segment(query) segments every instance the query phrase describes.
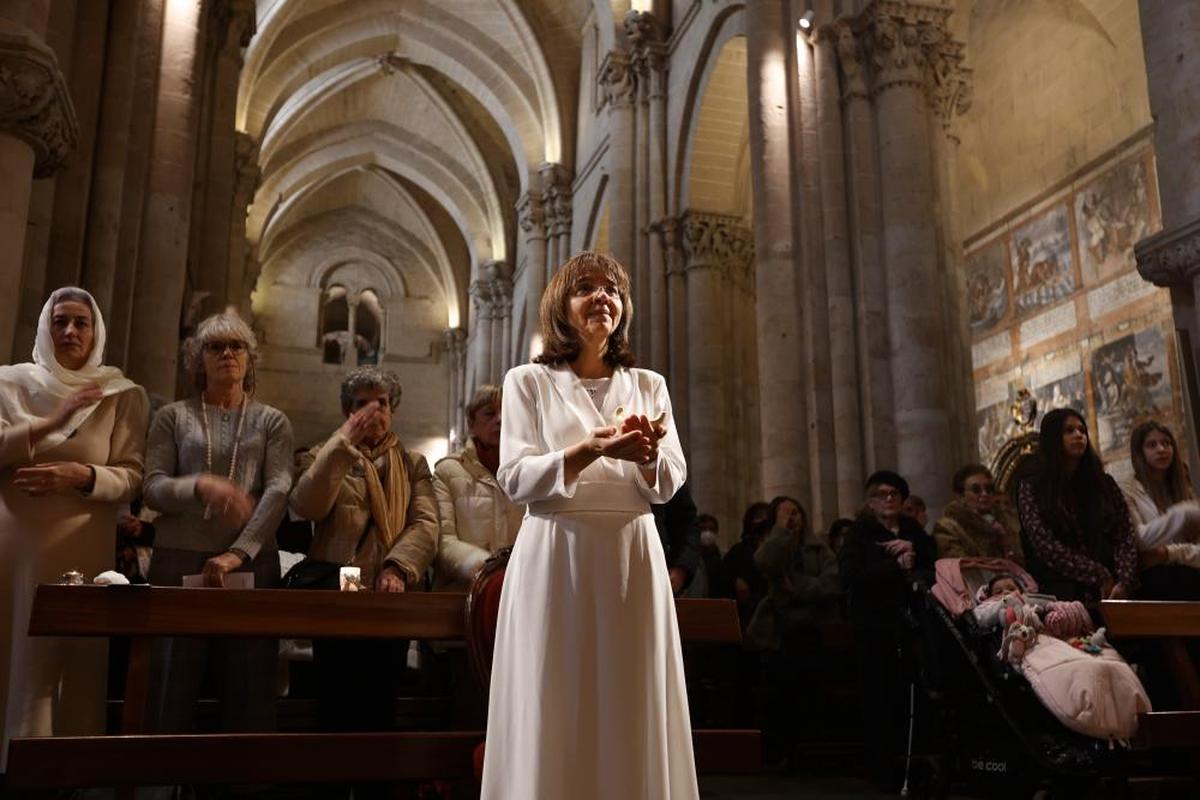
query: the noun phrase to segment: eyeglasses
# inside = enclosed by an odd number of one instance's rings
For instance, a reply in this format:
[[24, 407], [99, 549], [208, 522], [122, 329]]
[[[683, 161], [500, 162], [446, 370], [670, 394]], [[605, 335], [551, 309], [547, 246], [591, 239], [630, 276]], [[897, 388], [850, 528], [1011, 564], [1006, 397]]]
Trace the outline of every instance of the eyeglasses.
[[221, 355], [227, 350], [237, 355], [246, 351], [247, 347], [245, 342], [238, 340], [230, 340], [228, 341], [209, 341], [204, 344], [204, 350], [208, 353], [214, 355]]
[[887, 500], [898, 499], [902, 496], [898, 490], [891, 489], [887, 490], [880, 490], [873, 492], [869, 495], [870, 499], [875, 500]]
[[352, 411], [356, 411], [371, 404], [377, 404], [381, 407], [388, 406], [388, 397], [373, 397], [369, 398], [361, 397], [354, 397], [351, 403], [351, 407]]
[[978, 495], [984, 495], [982, 494], [992, 495], [996, 493], [995, 487], [989, 484], [987, 485], [969, 485], [965, 487], [966, 491]]

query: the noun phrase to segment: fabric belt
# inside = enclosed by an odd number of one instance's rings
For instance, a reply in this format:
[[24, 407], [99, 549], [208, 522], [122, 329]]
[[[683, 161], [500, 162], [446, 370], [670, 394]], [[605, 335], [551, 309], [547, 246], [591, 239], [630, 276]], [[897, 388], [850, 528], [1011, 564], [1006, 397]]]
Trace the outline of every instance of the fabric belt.
[[598, 482], [579, 482], [573, 497], [569, 498], [558, 497], [530, 503], [528, 507], [530, 515], [546, 515], [560, 513], [595, 512], [597, 511], [641, 514], [650, 512], [650, 506], [647, 500], [632, 483]]

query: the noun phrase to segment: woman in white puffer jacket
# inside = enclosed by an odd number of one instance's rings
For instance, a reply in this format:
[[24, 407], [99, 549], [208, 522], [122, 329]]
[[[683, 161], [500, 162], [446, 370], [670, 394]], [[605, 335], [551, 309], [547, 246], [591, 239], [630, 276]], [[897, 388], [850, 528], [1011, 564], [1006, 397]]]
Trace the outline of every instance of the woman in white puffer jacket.
[[1121, 485], [1138, 533], [1138, 542], [1143, 568], [1171, 563], [1200, 569], [1200, 507], [1194, 498], [1184, 463], [1180, 458], [1173, 433], [1164, 424], [1151, 420], [1138, 425], [1131, 434], [1131, 459], [1135, 475]]
[[435, 562], [434, 589], [441, 591], [466, 590], [479, 567], [495, 552], [514, 543], [525, 512], [524, 506], [512, 503], [496, 481], [495, 474], [499, 464], [499, 447], [501, 420], [501, 389], [494, 385], [484, 385], [478, 389], [467, 408], [469, 440], [463, 451], [440, 460], [435, 467], [434, 486], [439, 508], [440, 526], [439, 550]]

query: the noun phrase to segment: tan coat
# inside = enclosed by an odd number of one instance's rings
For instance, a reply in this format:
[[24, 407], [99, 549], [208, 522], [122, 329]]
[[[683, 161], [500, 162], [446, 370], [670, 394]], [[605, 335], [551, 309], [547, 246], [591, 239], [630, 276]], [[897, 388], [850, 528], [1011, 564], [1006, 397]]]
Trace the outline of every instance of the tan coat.
[[437, 498], [441, 529], [439, 549], [435, 567], [435, 588], [447, 590], [467, 588], [476, 571], [493, 553], [515, 542], [526, 508], [512, 502], [500, 487], [495, 478], [479, 460], [472, 440], [462, 452], [440, 460], [435, 467], [434, 487]]
[[[438, 520], [432, 478], [426, 460], [422, 455], [401, 449], [401, 457], [407, 469], [411, 490], [402, 530], [390, 550], [384, 552], [383, 545], [374, 534], [364, 538], [371, 520], [365, 479], [360, 461], [362, 454], [338, 431], [326, 442], [303, 455], [299, 465], [303, 472], [297, 480], [290, 499], [291, 510], [298, 516], [314, 522], [314, 537], [308, 556], [315, 560], [361, 567], [364, 584], [372, 585], [383, 564], [392, 563], [400, 569], [409, 588], [419, 589], [437, 550]], [[386, 466], [386, 458], [380, 458], [376, 465], [382, 471]]]

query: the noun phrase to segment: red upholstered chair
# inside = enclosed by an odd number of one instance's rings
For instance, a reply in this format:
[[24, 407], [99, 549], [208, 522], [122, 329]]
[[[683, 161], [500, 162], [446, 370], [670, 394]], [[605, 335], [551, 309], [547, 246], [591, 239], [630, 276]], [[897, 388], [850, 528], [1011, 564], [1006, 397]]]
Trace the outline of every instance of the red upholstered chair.
[[[486, 703], [490, 682], [490, 673], [496, 634], [500, 597], [507, 565], [511, 552], [510, 548], [503, 548], [486, 561], [475, 576], [468, 591], [465, 606], [466, 640], [468, 655], [474, 674]], [[485, 742], [477, 747], [474, 754], [474, 765], [476, 777], [481, 780]]]

